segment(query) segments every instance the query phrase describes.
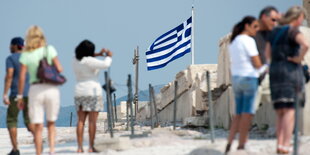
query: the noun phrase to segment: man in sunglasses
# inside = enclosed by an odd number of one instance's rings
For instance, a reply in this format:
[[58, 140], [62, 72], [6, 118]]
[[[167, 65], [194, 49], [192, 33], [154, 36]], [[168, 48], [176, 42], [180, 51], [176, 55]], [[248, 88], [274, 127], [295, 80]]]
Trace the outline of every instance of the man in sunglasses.
[[[259, 24], [260, 30], [259, 30], [254, 38], [256, 42], [259, 54], [262, 64], [267, 64], [265, 54], [265, 47], [270, 35], [273, 28], [278, 24], [277, 22], [280, 17], [280, 15], [278, 11], [275, 7], [271, 6], [266, 6], [268, 7], [263, 8], [260, 13], [259, 16]], [[257, 106], [262, 103], [269, 103], [271, 102], [270, 98], [269, 77], [268, 73], [264, 74], [259, 79], [260, 87], [259, 85], [255, 101], [255, 105], [258, 105]]]
[[255, 37], [255, 42], [256, 40], [258, 50], [263, 64], [267, 63], [266, 62], [265, 53], [265, 46], [270, 34], [272, 29], [276, 26], [277, 26], [277, 20], [278, 20], [280, 16], [279, 13], [275, 7], [271, 6], [268, 6], [261, 10], [261, 11], [259, 15], [259, 23], [260, 29]]

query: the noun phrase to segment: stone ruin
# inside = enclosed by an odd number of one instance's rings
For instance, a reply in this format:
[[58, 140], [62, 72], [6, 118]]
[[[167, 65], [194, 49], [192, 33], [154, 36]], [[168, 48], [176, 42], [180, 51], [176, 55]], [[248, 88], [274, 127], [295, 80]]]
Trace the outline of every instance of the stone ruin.
[[[182, 122], [186, 124], [190, 124], [194, 125], [203, 126], [207, 125], [208, 112], [208, 96], [206, 78], [206, 71], [209, 71], [210, 75], [211, 90], [212, 100], [215, 106], [214, 109], [215, 110], [216, 124], [224, 127], [228, 128], [230, 120], [231, 112], [227, 111], [227, 105], [221, 104], [216, 103], [223, 100], [222, 94], [228, 92], [226, 91], [230, 86], [229, 79], [226, 79], [227, 82], [223, 82], [223, 78], [219, 78], [219, 76], [224, 77], [228, 77], [225, 72], [221, 68], [219, 72], [219, 66], [216, 64], [203, 64], [201, 65], [191, 65], [186, 69], [176, 74], [175, 80], [169, 83], [162, 88], [159, 94], [156, 94], [156, 99], [157, 111], [159, 118], [160, 123], [171, 123], [173, 120], [174, 90], [175, 90], [174, 81], [178, 82], [177, 96], [180, 96], [177, 100], [177, 111], [176, 118], [178, 122]], [[137, 120], [140, 122], [144, 122], [150, 120], [150, 103], [144, 105], [139, 104], [139, 108], [137, 116]], [[218, 57], [222, 59], [223, 55]], [[223, 65], [221, 62], [219, 65]], [[152, 113], [155, 115], [155, 112]]]
[[[206, 79], [206, 71], [210, 71], [210, 77], [211, 89], [217, 90], [216, 87], [217, 71], [217, 64], [207, 64], [205, 65], [191, 65], [186, 69], [176, 74], [175, 81], [179, 82], [178, 83], [177, 96], [179, 96], [177, 100], [177, 118], [176, 118], [178, 122], [184, 121], [184, 119], [189, 117], [196, 116], [202, 116], [207, 110], [207, 95], [206, 88], [207, 90]], [[174, 81], [164, 86], [156, 96], [155, 98], [157, 107], [157, 112], [161, 123], [165, 123], [172, 122], [173, 118], [173, 111], [175, 88]], [[146, 121], [150, 119], [150, 103], [144, 105], [139, 104], [139, 110], [137, 116], [137, 121]], [[215, 93], [213, 93], [213, 98], [216, 98]], [[155, 111], [153, 113], [155, 116]]]
[[[216, 88], [216, 83], [217, 76], [216, 72], [217, 66], [216, 64], [212, 64], [208, 65], [190, 65], [187, 69], [180, 72], [176, 75], [175, 79], [178, 83], [177, 96], [180, 96], [177, 100], [177, 110], [176, 117], [177, 121], [184, 121], [185, 118], [193, 116], [200, 116], [204, 114], [207, 110], [207, 102], [206, 104], [207, 99], [206, 88], [207, 88], [206, 81], [206, 71], [208, 70], [210, 73], [210, 80], [211, 86], [210, 84], [211, 89]], [[166, 86], [162, 88], [159, 94], [157, 94], [156, 99], [157, 108], [159, 116], [159, 120], [162, 122], [171, 122], [173, 119], [173, 111], [175, 88], [174, 82], [169, 82]]]

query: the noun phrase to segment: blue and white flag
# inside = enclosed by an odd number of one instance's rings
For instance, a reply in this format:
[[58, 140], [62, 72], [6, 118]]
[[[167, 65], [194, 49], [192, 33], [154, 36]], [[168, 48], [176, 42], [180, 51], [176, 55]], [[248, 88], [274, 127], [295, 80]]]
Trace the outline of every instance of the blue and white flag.
[[191, 33], [192, 21], [192, 17], [189, 18], [189, 19], [175, 28], [171, 30], [157, 38], [154, 42], [149, 48], [146, 53], [147, 69], [149, 70], [153, 70], [161, 68], [165, 66], [172, 61], [182, 56], [191, 51]]

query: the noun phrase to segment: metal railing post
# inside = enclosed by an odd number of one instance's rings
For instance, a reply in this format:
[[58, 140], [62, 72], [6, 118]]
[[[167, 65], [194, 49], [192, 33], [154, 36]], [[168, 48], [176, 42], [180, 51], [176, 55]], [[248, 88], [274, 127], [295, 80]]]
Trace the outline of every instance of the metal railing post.
[[119, 121], [118, 120], [117, 115], [117, 110], [116, 101], [116, 97], [115, 93], [113, 94], [114, 100], [114, 107], [115, 113], [114, 111], [115, 115], [115, 122]]
[[150, 113], [151, 128], [152, 130], [154, 128], [153, 117], [153, 105], [152, 107], [153, 100], [152, 102], [153, 98], [152, 100], [152, 92], [151, 91], [152, 87], [150, 83], [149, 86], [149, 99]]
[[134, 117], [133, 106], [132, 102], [133, 104], [133, 99], [132, 88], [132, 84], [131, 77], [129, 74], [128, 79], [128, 84], [129, 92], [128, 92], [129, 94], [128, 103], [130, 107], [130, 113], [131, 113], [130, 117], [131, 123], [130, 122], [131, 126], [131, 136], [135, 135], [134, 134]]
[[296, 96], [294, 108], [295, 108], [295, 117], [294, 132], [294, 140], [293, 155], [298, 155], [298, 149], [299, 143], [298, 145], [298, 140], [299, 136], [298, 138], [299, 124], [299, 98], [300, 93], [297, 89], [296, 92], [297, 93]]
[[[109, 97], [110, 110], [111, 116], [112, 128], [116, 127], [115, 126], [114, 119], [114, 112], [113, 107], [111, 90], [110, 90]], [[109, 89], [110, 89], [112, 84], [111, 81], [110, 77], [108, 81], [109, 83]]]
[[72, 127], [72, 121], [73, 113], [71, 111], [70, 116], [70, 127]]
[[134, 97], [133, 101], [135, 105], [135, 117], [136, 117], [138, 110], [138, 104], [139, 96], [138, 92], [139, 88], [138, 90], [139, 76], [139, 48], [137, 45], [137, 47], [134, 51], [134, 56], [133, 63], [135, 66], [135, 90]]
[[111, 101], [110, 94], [111, 96], [110, 91], [110, 81], [109, 77], [108, 72], [106, 72], [104, 73], [105, 77], [106, 87], [107, 105], [107, 109], [108, 125], [108, 130], [110, 131], [110, 135], [112, 139], [113, 137], [112, 121], [111, 114]]
[[153, 104], [155, 115], [156, 123], [155, 124], [157, 128], [159, 124], [158, 112], [157, 114], [157, 108], [155, 96], [154, 89], [155, 88], [151, 87], [151, 92], [152, 96], [153, 100], [152, 98]]
[[173, 117], [173, 130], [177, 129], [176, 128], [176, 120], [177, 106], [177, 97], [178, 83], [176, 80], [174, 83], [175, 87], [174, 94], [175, 95], [174, 98], [174, 102]]

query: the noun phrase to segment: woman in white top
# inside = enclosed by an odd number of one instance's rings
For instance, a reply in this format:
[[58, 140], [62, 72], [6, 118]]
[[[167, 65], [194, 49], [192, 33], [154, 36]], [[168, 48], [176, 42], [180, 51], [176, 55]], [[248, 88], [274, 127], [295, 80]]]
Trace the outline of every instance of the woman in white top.
[[[102, 49], [99, 53], [95, 53], [95, 45], [91, 42], [87, 40], [84, 40], [76, 47], [75, 52], [75, 58], [73, 62], [73, 67], [75, 74], [77, 82], [75, 86], [75, 97], [74, 99], [78, 115], [77, 132], [78, 149], [77, 152], [83, 152], [83, 141], [84, 125], [87, 115], [89, 119], [89, 152], [97, 152], [94, 148], [94, 142], [96, 131], [96, 124], [99, 111], [103, 110], [103, 94], [101, 86], [98, 80], [98, 75], [100, 70], [110, 67], [112, 60], [112, 52], [106, 49]], [[105, 56], [104, 60], [97, 59], [95, 56]]]
[[248, 131], [251, 124], [251, 121], [255, 112], [254, 104], [254, 100], [258, 85], [258, 81], [259, 73], [257, 69], [262, 66], [260, 60], [258, 53], [257, 47], [255, 41], [251, 36], [255, 36], [258, 29], [258, 22], [254, 17], [250, 16], [246, 16], [239, 23], [234, 26], [231, 38], [231, 42], [229, 46], [229, 51], [231, 62], [232, 86], [234, 91], [235, 99], [236, 113], [234, 117], [231, 125], [230, 132], [228, 139], [228, 143], [225, 152], [227, 153], [230, 149], [231, 144], [234, 138], [236, 133], [239, 132], [239, 144], [237, 149], [244, 149], [245, 144], [247, 140], [248, 135]]

